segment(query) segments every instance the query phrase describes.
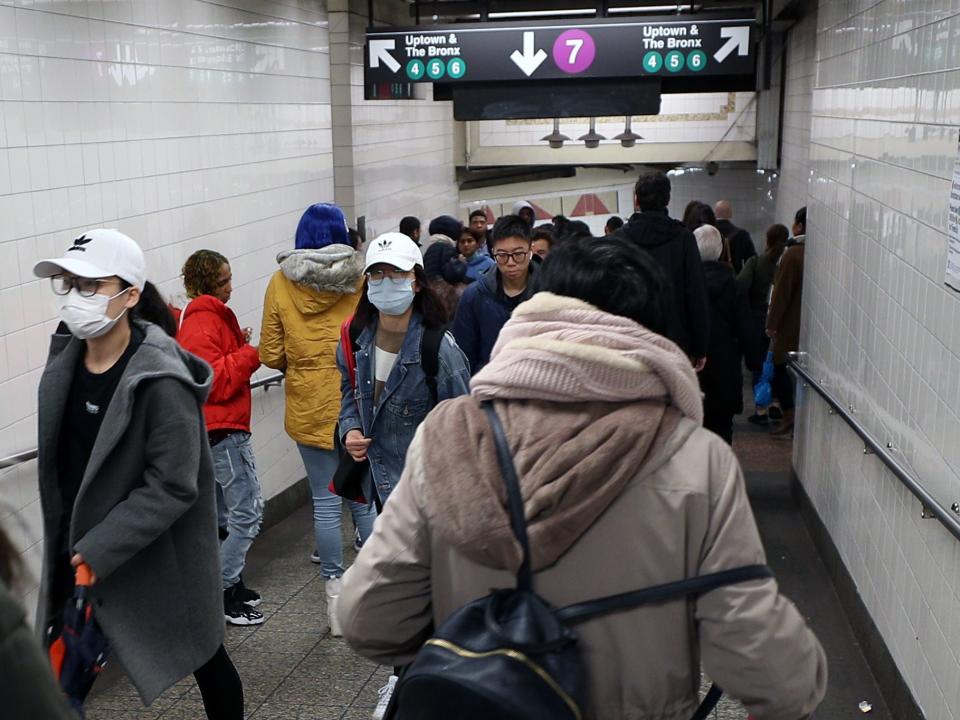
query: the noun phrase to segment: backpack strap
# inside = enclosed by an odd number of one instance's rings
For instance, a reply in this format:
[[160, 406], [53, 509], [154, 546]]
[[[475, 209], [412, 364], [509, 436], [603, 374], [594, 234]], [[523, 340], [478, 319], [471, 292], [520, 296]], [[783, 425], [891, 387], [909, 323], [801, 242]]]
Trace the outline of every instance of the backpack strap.
[[517, 473], [512, 458], [503, 427], [491, 401], [484, 401], [481, 406], [487, 417], [493, 432], [500, 469], [506, 486], [511, 528], [522, 549], [523, 559], [517, 574], [517, 590], [532, 591], [533, 583], [529, 545], [522, 498]]
[[352, 323], [354, 316], [350, 315], [342, 322], [340, 330], [340, 340], [343, 351], [345, 364], [352, 387], [356, 390], [357, 384], [356, 369], [354, 351], [355, 342], [359, 334], [358, 332], [355, 338]]
[[438, 394], [437, 377], [439, 370], [439, 351], [445, 332], [438, 328], [425, 328], [421, 340], [421, 367], [426, 376], [425, 380], [432, 399], [433, 407], [438, 403]]
[[755, 580], [775, 577], [767, 565], [751, 565], [700, 576], [639, 590], [587, 601], [557, 609], [556, 615], [560, 621], [566, 624], [577, 624], [613, 612], [636, 608], [644, 605], [664, 602], [679, 599], [693, 595], [697, 596], [726, 585]]

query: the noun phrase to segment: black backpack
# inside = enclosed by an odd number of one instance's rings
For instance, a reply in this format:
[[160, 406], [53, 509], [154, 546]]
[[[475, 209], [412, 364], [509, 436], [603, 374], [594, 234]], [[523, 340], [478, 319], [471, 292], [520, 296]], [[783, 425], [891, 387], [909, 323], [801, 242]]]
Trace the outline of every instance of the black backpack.
[[[384, 718], [391, 720], [491, 720], [581, 720], [588, 705], [586, 674], [577, 646], [577, 636], [570, 626], [613, 612], [695, 596], [725, 585], [774, 576], [766, 565], [752, 565], [555, 609], [534, 592], [528, 540], [519, 483], [501, 423], [489, 401], [482, 406], [493, 429], [500, 467], [507, 487], [511, 527], [523, 550], [523, 560], [517, 575], [517, 588], [497, 590], [458, 609], [437, 629], [399, 679]], [[719, 700], [723, 691], [713, 685], [692, 720], [704, 720]]]

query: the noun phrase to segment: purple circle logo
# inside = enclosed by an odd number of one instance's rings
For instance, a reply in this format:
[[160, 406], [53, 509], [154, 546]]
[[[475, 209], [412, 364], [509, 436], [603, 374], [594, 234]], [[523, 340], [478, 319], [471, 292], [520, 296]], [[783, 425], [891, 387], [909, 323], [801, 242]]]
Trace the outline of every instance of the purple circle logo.
[[585, 31], [578, 29], [572, 29], [563, 32], [555, 41], [552, 52], [554, 60], [560, 70], [570, 74], [578, 74], [587, 70], [593, 63], [596, 53], [596, 46], [591, 36]]

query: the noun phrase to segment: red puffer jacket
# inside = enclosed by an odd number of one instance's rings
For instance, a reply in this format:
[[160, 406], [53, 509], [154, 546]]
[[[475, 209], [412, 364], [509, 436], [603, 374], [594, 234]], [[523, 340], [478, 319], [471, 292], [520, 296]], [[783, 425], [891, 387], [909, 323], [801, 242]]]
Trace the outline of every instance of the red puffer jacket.
[[182, 312], [177, 339], [185, 349], [201, 358], [211, 365], [214, 373], [212, 387], [204, 408], [205, 418], [208, 432], [220, 429], [250, 431], [251, 403], [250, 378], [260, 365], [258, 350], [246, 342], [235, 314], [224, 303], [210, 295], [203, 295], [192, 300]]

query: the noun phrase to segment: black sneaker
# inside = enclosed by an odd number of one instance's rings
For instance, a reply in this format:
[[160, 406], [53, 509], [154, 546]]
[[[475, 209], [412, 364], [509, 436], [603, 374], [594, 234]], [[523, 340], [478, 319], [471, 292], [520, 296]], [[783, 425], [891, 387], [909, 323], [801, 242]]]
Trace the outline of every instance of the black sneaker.
[[769, 417], [765, 414], [754, 413], [754, 414], [748, 417], [747, 421], [752, 424], [762, 426], [767, 426], [769, 423]]
[[770, 419], [774, 421], [781, 421], [783, 418], [783, 411], [779, 406], [773, 405], [769, 407], [768, 412]]
[[265, 622], [265, 618], [263, 614], [246, 604], [236, 599], [233, 592], [234, 588], [224, 591], [224, 610], [225, 620], [227, 624], [238, 626], [246, 626], [259, 625]]
[[241, 576], [237, 583], [233, 588], [234, 594], [234, 599], [251, 607], [258, 607], [262, 601], [261, 595], [256, 591], [245, 586]]

